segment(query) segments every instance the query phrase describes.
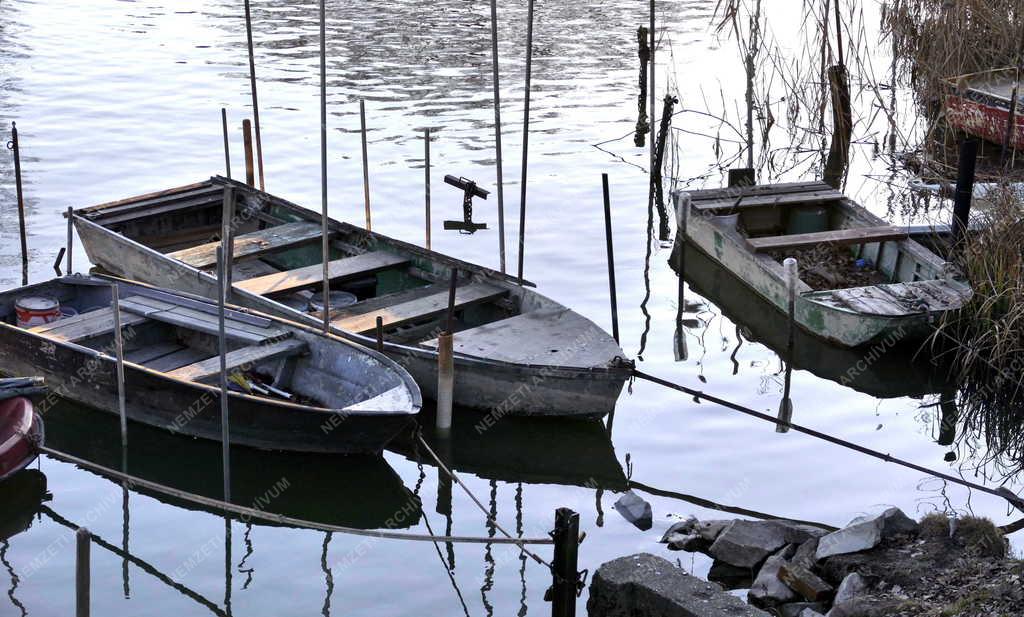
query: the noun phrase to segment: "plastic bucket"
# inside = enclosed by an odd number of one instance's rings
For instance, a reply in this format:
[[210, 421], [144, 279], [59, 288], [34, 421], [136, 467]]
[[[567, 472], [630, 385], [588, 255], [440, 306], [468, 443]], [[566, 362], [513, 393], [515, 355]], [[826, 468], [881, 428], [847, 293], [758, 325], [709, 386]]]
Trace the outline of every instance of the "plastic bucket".
[[55, 298], [43, 296], [26, 296], [17, 299], [15, 303], [16, 321], [18, 327], [28, 328], [52, 322], [62, 318], [60, 303]]

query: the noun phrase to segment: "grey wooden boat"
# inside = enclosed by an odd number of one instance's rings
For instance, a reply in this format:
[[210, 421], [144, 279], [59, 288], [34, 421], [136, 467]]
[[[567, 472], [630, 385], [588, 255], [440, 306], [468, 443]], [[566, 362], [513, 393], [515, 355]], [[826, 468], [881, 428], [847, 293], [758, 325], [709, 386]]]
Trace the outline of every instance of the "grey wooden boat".
[[[448, 303], [448, 283], [453, 269], [458, 270], [455, 331], [456, 405], [491, 410], [495, 414], [600, 417], [612, 410], [632, 367], [613, 338], [591, 321], [512, 278], [487, 269], [347, 224], [330, 220], [330, 290], [351, 293], [357, 301], [346, 307], [332, 301], [331, 322], [335, 333], [359, 344], [376, 346], [376, 319], [383, 319], [383, 351], [410, 371], [425, 395], [435, 398], [437, 383], [436, 341]], [[316, 302], [322, 288], [321, 215], [224, 177], [214, 177], [208, 181], [81, 209], [71, 215], [91, 262], [115, 274], [209, 297], [216, 297], [215, 250], [221, 229], [226, 189], [233, 190], [233, 303], [310, 324], [323, 323]]]
[[[54, 394], [109, 412], [119, 413], [111, 282], [118, 287], [125, 356], [126, 409], [129, 419], [185, 435], [220, 441], [218, 306], [204, 299], [116, 279], [74, 275], [0, 293], [0, 371], [42, 375]], [[229, 394], [231, 444], [274, 450], [335, 453], [379, 453], [395, 435], [412, 423], [421, 406], [420, 392], [409, 374], [387, 357], [311, 327], [242, 309], [226, 310], [227, 367], [233, 377]], [[58, 301], [65, 318], [24, 328], [14, 322], [14, 306], [18, 298], [43, 297]]]
[[[821, 181], [681, 192], [674, 195], [679, 232], [677, 239], [682, 238], [735, 275], [744, 284], [783, 313], [787, 312], [788, 294], [782, 260], [791, 251], [827, 251], [840, 247], [851, 252], [875, 280], [874, 284], [850, 287], [839, 284], [826, 289], [813, 287], [805, 281], [803, 268], [796, 289], [795, 319], [798, 326], [813, 335], [844, 347], [855, 347], [888, 341], [888, 346], [925, 337], [941, 313], [959, 309], [972, 295], [971, 288], [948, 263], [909, 237], [907, 229], [892, 226]], [[820, 229], [805, 232], [799, 228], [818, 225]], [[785, 320], [780, 314], [779, 325], [785, 327]]]

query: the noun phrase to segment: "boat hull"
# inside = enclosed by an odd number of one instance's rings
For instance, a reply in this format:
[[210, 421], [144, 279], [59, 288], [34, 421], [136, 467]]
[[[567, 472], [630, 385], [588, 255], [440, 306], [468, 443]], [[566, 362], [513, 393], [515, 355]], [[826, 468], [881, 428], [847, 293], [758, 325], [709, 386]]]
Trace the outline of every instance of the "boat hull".
[[[946, 118], [950, 125], [969, 134], [1000, 145], [1004, 143], [1007, 135], [1007, 129], [1010, 118], [1009, 102], [998, 98], [967, 94], [954, 94], [947, 97], [946, 104]], [[1018, 109], [1014, 119], [1014, 127], [1010, 135], [1010, 148], [1024, 151], [1024, 119], [1021, 114], [1024, 110]]]
[[44, 436], [42, 420], [34, 411], [31, 400], [21, 397], [16, 397], [0, 402], [0, 482], [4, 481], [27, 467], [38, 456], [38, 447], [44, 442]]

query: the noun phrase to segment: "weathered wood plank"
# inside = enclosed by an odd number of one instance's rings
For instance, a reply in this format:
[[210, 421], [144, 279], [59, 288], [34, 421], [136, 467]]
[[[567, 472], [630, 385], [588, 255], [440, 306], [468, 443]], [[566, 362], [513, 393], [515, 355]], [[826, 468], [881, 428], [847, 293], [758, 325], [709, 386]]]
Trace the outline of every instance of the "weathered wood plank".
[[[385, 308], [447, 291], [449, 287], [449, 283], [436, 283], [366, 299], [345, 307], [331, 309], [331, 315], [332, 319], [355, 316]], [[316, 312], [316, 316], [322, 316], [321, 312]]]
[[813, 191], [824, 191], [834, 188], [820, 180], [810, 182], [801, 182], [758, 185], [746, 187], [738, 187], [687, 191], [690, 195], [692, 201], [735, 199], [740, 196], [757, 196], [775, 194], [795, 193]]
[[[236, 282], [235, 287], [260, 295], [297, 291], [322, 284], [323, 270], [321, 263], [304, 267]], [[366, 276], [388, 269], [408, 264], [408, 259], [382, 251], [377, 251], [331, 261], [328, 266], [330, 280], [335, 281]]]
[[899, 316], [915, 312], [878, 289], [877, 286], [834, 290], [833, 297], [851, 309], [859, 313], [870, 315]]
[[200, 182], [153, 192], [90, 206], [76, 210], [75, 215], [90, 217], [90, 218], [112, 212], [118, 211], [121, 206], [135, 207], [144, 206], [155, 201], [177, 198], [184, 194], [190, 194], [196, 191], [221, 189], [208, 180]]
[[692, 204], [695, 209], [703, 212], [735, 209], [740, 210], [757, 207], [776, 206], [784, 207], [813, 204], [821, 202], [833, 202], [845, 198], [841, 192], [831, 189], [829, 190], [744, 197], [737, 206], [736, 199], [722, 200], [706, 200]]
[[[83, 341], [87, 339], [114, 332], [113, 310], [108, 306], [100, 309], [46, 324], [30, 328], [30, 331], [39, 333], [49, 338], [72, 342]], [[146, 320], [144, 316], [129, 314], [121, 310], [121, 323], [123, 328], [140, 324]]]
[[906, 239], [907, 235], [905, 230], [890, 226], [881, 226], [877, 227], [865, 227], [800, 234], [754, 238], [748, 238], [747, 243], [754, 252], [767, 252], [784, 249], [810, 248], [822, 244], [846, 245]]
[[146, 367], [156, 371], [163, 372], [171, 371], [181, 367], [186, 366], [210, 357], [210, 353], [193, 348], [187, 347], [180, 350], [151, 361], [142, 364]]
[[141, 203], [121, 207], [115, 211], [110, 212], [104, 211], [98, 216], [93, 217], [93, 221], [107, 227], [145, 217], [154, 217], [165, 214], [195, 208], [203, 207], [220, 203], [223, 190], [218, 187], [207, 190], [200, 190], [193, 192]]
[[[154, 320], [215, 336], [219, 334], [218, 320], [205, 313], [177, 306], [167, 309], [156, 308], [129, 299], [121, 300], [121, 307], [126, 311], [147, 317]], [[261, 329], [239, 322], [226, 320], [225, 333], [228, 339], [239, 340], [252, 344], [258, 344], [270, 338], [275, 338], [285, 335], [286, 331], [271, 328]]]
[[[263, 254], [315, 240], [320, 234], [320, 226], [316, 223], [300, 221], [236, 236], [233, 243], [233, 251], [235, 259], [252, 258]], [[216, 264], [216, 249], [221, 245], [218, 241], [166, 254], [170, 257], [197, 268], [206, 268]]]
[[125, 361], [141, 364], [152, 361], [164, 356], [181, 350], [183, 346], [176, 342], [164, 342], [143, 347], [125, 352]]
[[[365, 334], [372, 332], [376, 329], [376, 318], [380, 316], [386, 329], [407, 323], [440, 315], [447, 310], [449, 292], [445, 291], [433, 295], [373, 311], [361, 315], [333, 320], [334, 325], [346, 331]], [[499, 298], [507, 293], [504, 289], [484, 283], [474, 283], [456, 289], [455, 306], [458, 309]]]
[[[252, 365], [262, 361], [266, 361], [285, 356], [298, 354], [304, 352], [308, 347], [305, 342], [293, 339], [288, 339], [265, 345], [253, 345], [231, 351], [225, 355], [227, 371], [231, 372], [246, 365]], [[201, 382], [218, 376], [220, 371], [220, 357], [216, 356], [169, 372], [167, 375], [186, 380]]]

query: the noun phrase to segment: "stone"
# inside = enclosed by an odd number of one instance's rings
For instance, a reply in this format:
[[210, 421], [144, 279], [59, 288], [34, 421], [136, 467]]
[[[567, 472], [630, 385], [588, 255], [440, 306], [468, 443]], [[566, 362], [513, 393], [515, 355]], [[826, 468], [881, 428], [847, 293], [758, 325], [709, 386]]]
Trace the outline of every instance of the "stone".
[[799, 545], [790, 562], [808, 569], [812, 569], [816, 562], [815, 556], [819, 542], [819, 538], [812, 538]]
[[800, 613], [799, 617], [825, 617], [825, 615], [814, 609], [810, 608], [806, 608]]
[[891, 539], [897, 536], [916, 533], [919, 525], [897, 508], [890, 508], [880, 514], [855, 518], [847, 527], [822, 537], [815, 555], [818, 561], [834, 555], [854, 553], [872, 549], [885, 540]]
[[[706, 552], [720, 533], [734, 521], [728, 520], [717, 520], [701, 521], [691, 516], [685, 520], [677, 522], [671, 526], [663, 535], [660, 542], [670, 545], [670, 550], [685, 550], [693, 552]], [[691, 537], [698, 536], [700, 540]]]
[[808, 569], [795, 564], [784, 564], [778, 573], [778, 578], [791, 589], [810, 602], [822, 602], [831, 598], [835, 591], [833, 587]]
[[759, 521], [735, 520], [716, 537], [708, 552], [712, 557], [738, 567], [755, 568], [771, 555], [787, 544], [799, 544], [826, 533], [820, 529], [787, 521]]
[[614, 505], [615, 510], [619, 512], [625, 519], [642, 531], [648, 531], [653, 525], [653, 519], [652, 510], [650, 504], [631, 490], [627, 490]]
[[780, 569], [784, 567], [786, 563], [785, 558], [778, 554], [769, 557], [761, 568], [748, 594], [748, 600], [751, 604], [763, 608], [770, 608], [796, 600], [797, 596], [787, 585], [780, 580], [779, 575]]
[[868, 581], [858, 573], [854, 572], [846, 576], [841, 583], [838, 588], [833, 602], [838, 605], [850, 601], [866, 592], [869, 586]]
[[708, 580], [716, 583], [728, 590], [745, 589], [750, 589], [753, 584], [753, 573], [751, 569], [733, 566], [721, 561], [716, 560], [712, 564], [707, 576]]
[[594, 575], [589, 591], [587, 610], [588, 617], [634, 617], [638, 615], [656, 615], [660, 617], [771, 617], [767, 613], [745, 603], [741, 599], [726, 592], [716, 585], [689, 575], [666, 560], [650, 554], [639, 554], [613, 560], [600, 566]]
[[814, 614], [819, 615], [827, 609], [824, 603], [795, 602], [779, 606], [775, 609], [780, 617], [802, 617], [807, 609]]
[[710, 544], [699, 535], [695, 534], [684, 535], [676, 533], [668, 537], [667, 542], [667, 548], [674, 551], [701, 552], [705, 551], [709, 548]]
[[713, 543], [724, 529], [728, 527], [733, 521], [729, 520], [711, 520], [709, 521], [702, 521], [698, 522], [695, 531], [705, 540], [709, 543]]
[[694, 534], [696, 526], [699, 522], [696, 517], [691, 516], [686, 519], [672, 524], [666, 531], [661, 538], [660, 543], [670, 543], [670, 538], [674, 536], [684, 536]]

